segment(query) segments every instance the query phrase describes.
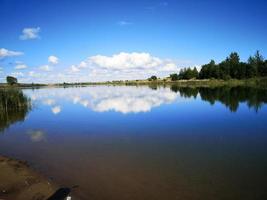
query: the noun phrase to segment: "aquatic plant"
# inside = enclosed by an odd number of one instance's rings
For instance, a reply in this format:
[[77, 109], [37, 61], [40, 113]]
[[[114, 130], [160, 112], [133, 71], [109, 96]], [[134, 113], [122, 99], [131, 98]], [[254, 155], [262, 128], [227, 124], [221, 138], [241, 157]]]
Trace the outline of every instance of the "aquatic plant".
[[31, 108], [31, 104], [30, 100], [21, 90], [15, 89], [4, 89], [0, 90], [0, 132], [4, 131], [7, 128], [12, 124], [18, 121], [23, 121], [30, 110]]

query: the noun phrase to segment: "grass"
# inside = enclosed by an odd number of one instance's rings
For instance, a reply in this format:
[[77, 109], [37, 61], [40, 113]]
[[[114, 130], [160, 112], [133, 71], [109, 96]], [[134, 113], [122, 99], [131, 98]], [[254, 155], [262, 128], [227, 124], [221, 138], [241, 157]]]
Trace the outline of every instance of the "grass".
[[237, 86], [241, 86], [258, 87], [267, 88], [267, 77], [264, 77], [260, 78], [255, 78], [239, 80], [235, 79], [226, 80], [210, 79], [200, 80], [196, 79], [190, 80], [183, 80], [173, 81], [166, 79], [159, 79], [155, 81], [142, 80], [134, 81], [125, 81], [117, 83], [116, 82], [112, 82], [111, 84], [116, 85], [175, 85], [183, 87], [212, 87], [229, 86], [233, 87]]
[[185, 87], [209, 87], [230, 86], [232, 87], [239, 86], [260, 87], [267, 88], [267, 77], [258, 77], [256, 78], [244, 79], [240, 80], [236, 79], [225, 80], [213, 79], [208, 79], [200, 80], [196, 79], [188, 80], [184, 80], [172, 81], [168, 78], [155, 80], [156, 81], [140, 80], [134, 80], [118, 81], [96, 82], [71, 83], [47, 84], [17, 84], [12, 86], [7, 84], [0, 84], [0, 88], [28, 88], [51, 87], [66, 87], [77, 86], [100, 85], [115, 85], [113, 86], [120, 85], [172, 85], [174, 84], [178, 86]]

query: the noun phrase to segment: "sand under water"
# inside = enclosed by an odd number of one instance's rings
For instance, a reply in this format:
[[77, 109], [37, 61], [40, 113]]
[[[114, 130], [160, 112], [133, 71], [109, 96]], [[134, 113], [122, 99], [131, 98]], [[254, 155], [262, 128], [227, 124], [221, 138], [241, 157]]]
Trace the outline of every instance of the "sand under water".
[[0, 156], [0, 200], [45, 200], [51, 196], [55, 192], [58, 187], [45, 178], [41, 175], [29, 168], [28, 164], [25, 162]]

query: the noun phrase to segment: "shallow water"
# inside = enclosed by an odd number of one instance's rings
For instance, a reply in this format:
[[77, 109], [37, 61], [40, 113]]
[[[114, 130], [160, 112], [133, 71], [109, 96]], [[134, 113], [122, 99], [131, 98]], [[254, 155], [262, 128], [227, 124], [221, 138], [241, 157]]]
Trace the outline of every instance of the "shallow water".
[[26, 160], [36, 169], [63, 186], [80, 185], [75, 190], [75, 194], [82, 199], [133, 200], [146, 199], [228, 199], [267, 199], [267, 172], [267, 91], [251, 88], [201, 88], [197, 89], [172, 87], [98, 86], [74, 88], [54, 88], [31, 90], [23, 90], [24, 95], [30, 98], [31, 108], [19, 117], [14, 117], [16, 122], [1, 118], [0, 149], [0, 154]]

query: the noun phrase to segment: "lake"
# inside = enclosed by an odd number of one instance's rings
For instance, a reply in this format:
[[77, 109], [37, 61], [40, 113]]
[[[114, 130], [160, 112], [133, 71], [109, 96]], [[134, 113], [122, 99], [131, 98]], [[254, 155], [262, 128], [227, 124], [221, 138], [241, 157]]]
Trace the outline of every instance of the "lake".
[[[226, 199], [258, 200], [267, 199], [267, 90], [243, 87], [197, 88], [180, 88], [176, 86], [165, 87], [149, 86], [90, 86], [88, 87], [53, 88], [14, 90], [0, 95], [2, 103], [0, 130], [0, 154], [28, 161], [32, 167], [62, 186], [79, 186], [74, 192], [79, 199], [102, 200], [167, 200], [175, 199], [202, 200]], [[6, 100], [6, 95], [10, 95], [10, 99]], [[7, 108], [6, 101], [10, 102]], [[21, 105], [25, 105], [22, 110]]]

